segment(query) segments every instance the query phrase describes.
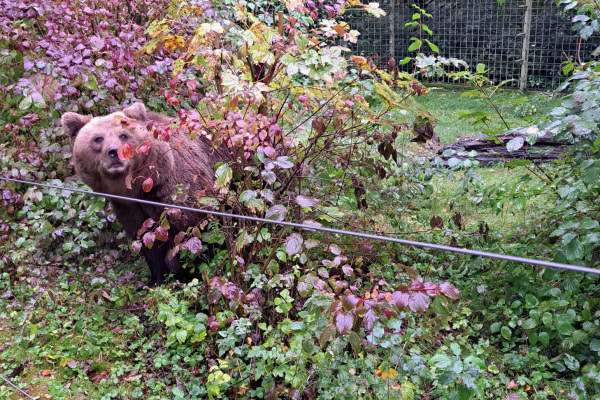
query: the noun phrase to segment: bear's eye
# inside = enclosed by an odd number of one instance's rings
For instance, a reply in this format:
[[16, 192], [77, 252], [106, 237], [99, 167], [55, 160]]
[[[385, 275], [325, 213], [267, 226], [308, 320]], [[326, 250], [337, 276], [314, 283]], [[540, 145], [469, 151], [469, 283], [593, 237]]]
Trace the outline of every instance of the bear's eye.
[[95, 143], [100, 144], [103, 142], [103, 137], [96, 137], [94, 140]]
[[126, 134], [122, 134], [119, 136], [122, 141], [123, 139], [123, 141], [128, 139], [128, 136]]

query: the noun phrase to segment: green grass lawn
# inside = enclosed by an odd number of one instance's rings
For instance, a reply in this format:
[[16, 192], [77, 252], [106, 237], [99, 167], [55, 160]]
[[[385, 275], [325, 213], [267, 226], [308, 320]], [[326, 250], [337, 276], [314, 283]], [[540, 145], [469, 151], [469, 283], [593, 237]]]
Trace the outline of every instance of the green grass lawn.
[[[461, 137], [482, 134], [482, 130], [487, 128], [483, 125], [473, 125], [473, 121], [458, 121], [460, 111], [484, 111], [495, 114], [495, 109], [485, 98], [461, 97], [466, 91], [474, 89], [455, 86], [445, 86], [443, 87], [431, 87], [428, 95], [419, 98], [418, 103], [426, 108], [437, 121], [436, 132], [440, 138], [440, 145], [446, 145]], [[491, 98], [511, 128], [530, 125], [536, 118], [543, 116], [560, 103], [560, 98], [549, 95], [524, 93], [520, 90], [498, 90]], [[491, 129], [505, 129], [498, 115], [495, 115], [491, 125]]]

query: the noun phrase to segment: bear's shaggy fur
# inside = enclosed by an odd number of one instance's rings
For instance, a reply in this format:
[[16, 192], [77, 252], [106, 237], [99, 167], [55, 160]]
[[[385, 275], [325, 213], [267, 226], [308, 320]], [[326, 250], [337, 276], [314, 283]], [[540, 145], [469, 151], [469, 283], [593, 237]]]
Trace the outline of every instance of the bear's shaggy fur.
[[[147, 112], [143, 103], [136, 103], [122, 111], [101, 117], [86, 116], [71, 112], [65, 113], [61, 119], [62, 125], [73, 141], [73, 153], [75, 169], [80, 178], [95, 191], [110, 194], [172, 204], [177, 183], [187, 188], [188, 199], [184, 204], [190, 206], [201, 192], [211, 195], [214, 181], [214, 167], [217, 162], [228, 160], [226, 155], [214, 149], [204, 137], [193, 141], [183, 135], [173, 135], [168, 143], [156, 140], [146, 128], [148, 121], [165, 125], [173, 121], [158, 113]], [[155, 286], [163, 283], [167, 275], [172, 274], [179, 279], [185, 278], [177, 257], [169, 260], [166, 253], [174, 246], [173, 238], [175, 234], [201, 222], [205, 217], [198, 213], [185, 213], [179, 218], [169, 218], [169, 238], [167, 242], [156, 241], [150, 250], [143, 245], [142, 252], [151, 270], [152, 278], [149, 284]], [[111, 199], [112, 207], [118, 219], [130, 237], [135, 238], [143, 224], [149, 217], [158, 222], [163, 209], [159, 207], [132, 202]], [[134, 151], [134, 157], [121, 160], [118, 155], [119, 146], [130, 142]], [[142, 183], [147, 176], [153, 179], [152, 189], [146, 193], [142, 188]], [[138, 146], [146, 144], [150, 144], [147, 156], [135, 154]], [[131, 190], [126, 187], [126, 178], [130, 173], [134, 179]], [[135, 120], [128, 124], [124, 118]]]

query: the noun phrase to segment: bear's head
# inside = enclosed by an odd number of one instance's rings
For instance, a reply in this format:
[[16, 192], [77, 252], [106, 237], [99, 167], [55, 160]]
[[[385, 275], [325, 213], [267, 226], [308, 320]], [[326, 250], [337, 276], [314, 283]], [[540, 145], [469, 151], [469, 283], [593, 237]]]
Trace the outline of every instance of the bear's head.
[[[136, 103], [120, 112], [116, 112], [103, 117], [93, 117], [70, 112], [65, 113], [61, 118], [62, 126], [73, 141], [73, 155], [76, 172], [87, 185], [98, 191], [117, 194], [124, 194], [125, 184], [125, 178], [128, 174], [142, 172], [138, 169], [149, 163], [156, 162], [156, 159], [146, 159], [135, 154], [132, 158], [120, 159], [118, 153], [121, 146], [129, 142], [135, 151], [138, 146], [147, 141], [156, 144], [152, 136], [145, 126], [148, 118], [144, 104]], [[169, 167], [173, 164], [172, 156], [168, 154], [157, 161], [165, 167]], [[125, 119], [135, 120], [141, 123], [129, 123]]]

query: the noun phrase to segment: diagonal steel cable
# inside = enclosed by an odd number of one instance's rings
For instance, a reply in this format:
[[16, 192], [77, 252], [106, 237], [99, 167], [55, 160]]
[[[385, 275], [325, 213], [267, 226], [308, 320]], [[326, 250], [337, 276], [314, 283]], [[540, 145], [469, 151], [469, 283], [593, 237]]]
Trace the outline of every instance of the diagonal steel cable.
[[365, 239], [390, 242], [399, 244], [432, 249], [494, 259], [564, 270], [582, 273], [600, 275], [600, 269], [586, 267], [527, 258], [468, 249], [435, 244], [410, 240], [395, 238], [357, 232], [290, 222], [221, 212], [163, 203], [115, 195], [45, 184], [30, 182], [16, 179], [0, 177], [0, 180], [40, 187], [63, 190], [124, 201], [129, 201], [144, 204], [179, 209], [183, 211], [194, 212], [217, 216], [285, 226], [312, 231], [318, 231], [341, 235], [353, 236]]
[[32, 400], [34, 400], [34, 398], [29, 395], [21, 389], [7, 379], [1, 375], [0, 374], [0, 379], [1, 379], [6, 383], [18, 391], [29, 399]]

